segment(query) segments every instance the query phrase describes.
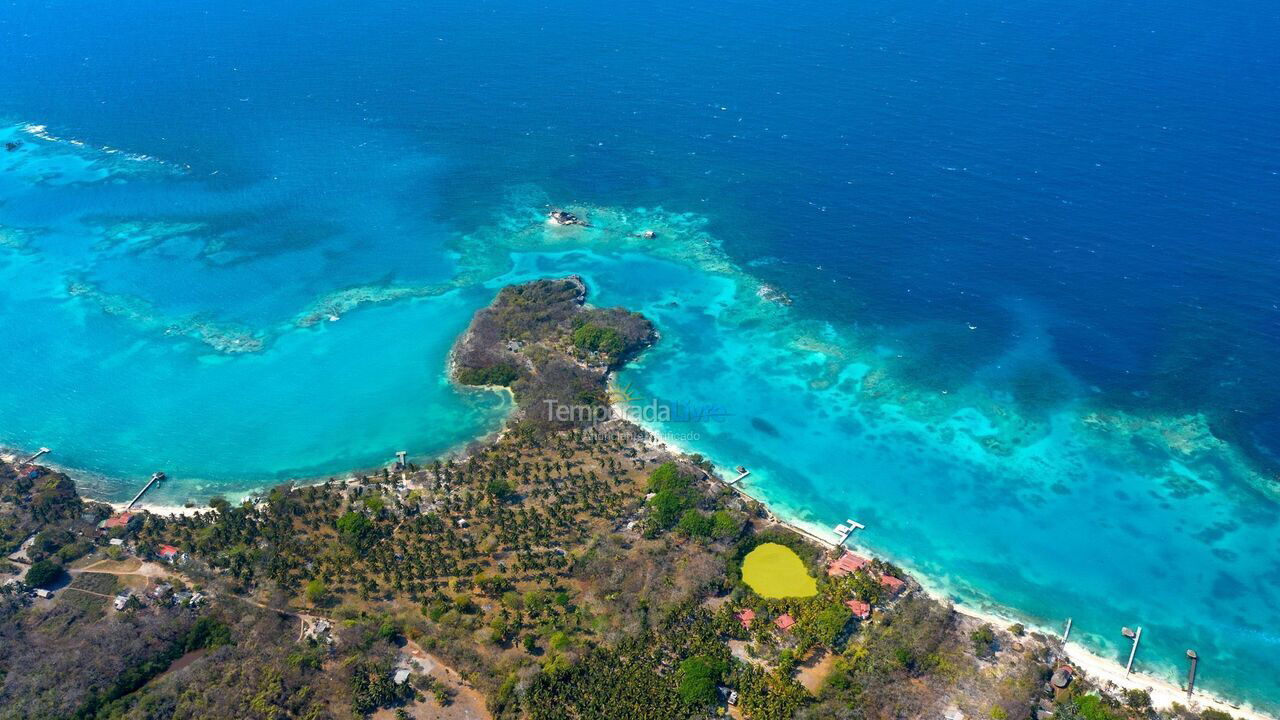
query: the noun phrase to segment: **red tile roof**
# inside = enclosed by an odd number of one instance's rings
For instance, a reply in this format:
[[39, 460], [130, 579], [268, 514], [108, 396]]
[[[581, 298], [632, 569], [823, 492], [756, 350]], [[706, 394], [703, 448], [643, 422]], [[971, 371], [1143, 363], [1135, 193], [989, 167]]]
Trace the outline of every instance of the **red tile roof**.
[[895, 592], [903, 587], [905, 583], [902, 579], [889, 575], [882, 575], [880, 579], [880, 584], [885, 587]]
[[828, 575], [837, 577], [854, 572], [866, 565], [869, 561], [868, 559], [847, 551], [842, 557], [832, 563], [828, 567]]
[[126, 527], [134, 516], [130, 513], [125, 512], [110, 518], [105, 521], [105, 527], [109, 528], [122, 527]]
[[755, 617], [755, 612], [749, 608], [743, 610], [735, 615], [735, 616], [742, 624], [744, 628], [748, 628]]
[[871, 607], [869, 604], [856, 599], [851, 599], [843, 602], [853, 613], [857, 617], [861, 619], [866, 619], [870, 617], [871, 613]]
[[796, 621], [788, 614], [784, 614], [775, 619], [775, 625], [781, 630], [785, 631], [794, 625]]
[[161, 545], [158, 550], [158, 554], [160, 557], [167, 558], [173, 557], [177, 555], [179, 551], [177, 547], [170, 545]]

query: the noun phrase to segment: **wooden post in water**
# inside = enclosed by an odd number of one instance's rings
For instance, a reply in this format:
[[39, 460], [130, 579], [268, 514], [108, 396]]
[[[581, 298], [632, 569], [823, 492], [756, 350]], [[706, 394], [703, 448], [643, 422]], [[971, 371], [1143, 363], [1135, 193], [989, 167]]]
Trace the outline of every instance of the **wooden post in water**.
[[1188, 649], [1186, 654], [1190, 661], [1190, 666], [1187, 687], [1187, 691], [1188, 699], [1193, 694], [1198, 662], [1198, 654], [1192, 649]]

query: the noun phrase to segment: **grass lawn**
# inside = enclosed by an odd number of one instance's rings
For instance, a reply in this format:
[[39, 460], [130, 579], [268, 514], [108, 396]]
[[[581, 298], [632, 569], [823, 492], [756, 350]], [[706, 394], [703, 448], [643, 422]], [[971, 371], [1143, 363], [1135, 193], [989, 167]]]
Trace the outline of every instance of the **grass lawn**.
[[815, 595], [817, 591], [816, 582], [808, 573], [802, 560], [793, 550], [776, 543], [764, 543], [755, 548], [743, 561], [743, 580], [759, 595], [766, 598], [807, 597]]

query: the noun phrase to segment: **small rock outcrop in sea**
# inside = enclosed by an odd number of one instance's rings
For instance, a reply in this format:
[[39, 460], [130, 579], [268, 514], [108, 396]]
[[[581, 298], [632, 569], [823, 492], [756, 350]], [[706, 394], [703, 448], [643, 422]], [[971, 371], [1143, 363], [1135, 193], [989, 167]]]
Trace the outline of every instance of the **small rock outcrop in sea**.
[[554, 209], [549, 212], [549, 218], [556, 223], [562, 225], [587, 225], [586, 222], [574, 214], [564, 210]]
[[522, 418], [553, 428], [582, 426], [608, 418], [607, 380], [609, 373], [650, 345], [658, 336], [646, 317], [620, 308], [595, 308], [586, 304], [587, 288], [579, 276], [542, 280], [504, 288], [491, 305], [479, 311], [451, 353], [451, 376], [464, 385], [509, 387], [519, 405]]
[[784, 292], [768, 284], [761, 284], [757, 291], [757, 295], [763, 300], [770, 302], [774, 302], [786, 306], [790, 306], [793, 302], [790, 296]]

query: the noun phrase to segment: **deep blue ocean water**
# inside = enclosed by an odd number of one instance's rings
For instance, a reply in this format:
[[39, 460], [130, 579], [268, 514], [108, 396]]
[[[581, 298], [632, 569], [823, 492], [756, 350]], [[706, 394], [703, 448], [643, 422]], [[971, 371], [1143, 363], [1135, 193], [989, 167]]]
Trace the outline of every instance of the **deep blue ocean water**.
[[[1280, 505], [1280, 372], [1280, 202], [1280, 19], [1273, 3], [988, 3], [719, 3], [702, 9], [662, 2], [629, 9], [580, 3], [312, 4], [272, 0], [254, 3], [10, 3], [0, 8], [0, 140], [19, 144], [0, 153], [0, 445], [46, 447], [96, 495], [121, 500], [157, 468], [174, 477], [155, 498], [175, 503], [379, 464], [402, 448], [422, 457], [457, 447], [495, 428], [508, 408], [500, 396], [457, 392], [443, 377], [448, 345], [503, 283], [578, 271], [602, 304], [623, 303], [656, 319], [664, 339], [621, 379], [637, 395], [681, 410], [654, 428], [726, 466], [751, 466], [749, 489], [792, 517], [826, 527], [853, 516], [869, 526], [857, 540], [908, 565], [962, 601], [1011, 609], [1052, 628], [1071, 616], [1090, 647], [1119, 657], [1120, 624], [1145, 626], [1141, 667], [1175, 678], [1187, 646], [1199, 650], [1205, 687], [1280, 709]], [[573, 206], [597, 224], [591, 231], [551, 229], [541, 219], [547, 204]], [[764, 283], [795, 299], [788, 308], [757, 296]], [[651, 243], [625, 237], [644, 228], [659, 233]]]

